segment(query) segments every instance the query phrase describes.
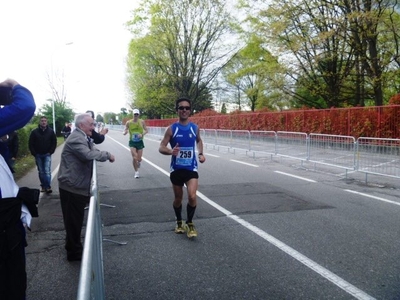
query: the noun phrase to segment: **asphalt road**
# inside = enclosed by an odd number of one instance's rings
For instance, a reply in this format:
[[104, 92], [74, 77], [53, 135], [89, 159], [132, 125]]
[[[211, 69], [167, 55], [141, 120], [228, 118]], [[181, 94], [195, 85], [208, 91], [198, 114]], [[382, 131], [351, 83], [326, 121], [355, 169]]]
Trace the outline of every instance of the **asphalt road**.
[[[204, 152], [208, 161], [200, 166], [198, 205], [194, 221], [200, 236], [190, 241], [186, 236], [174, 234], [173, 195], [168, 176], [169, 158], [158, 153], [159, 139], [150, 137], [145, 140], [144, 160], [137, 180], [134, 176], [127, 139], [120, 131], [110, 131], [105, 142], [98, 147], [116, 155], [116, 163], [98, 163], [100, 195], [101, 203], [114, 205], [115, 208], [102, 207], [103, 234], [106, 239], [127, 242], [124, 246], [105, 242], [103, 246], [106, 299], [355, 299], [400, 299], [400, 214], [399, 182], [381, 177], [370, 179], [367, 187], [357, 173], [345, 175], [330, 169], [314, 170], [298, 162], [287, 159], [274, 160], [269, 157], [249, 157], [239, 151], [232, 153], [208, 147]], [[76, 299], [80, 262], [67, 262], [64, 247], [64, 233], [58, 193], [57, 181], [53, 179], [53, 194], [42, 196], [39, 207], [39, 218], [33, 220], [32, 231], [28, 233], [27, 262], [28, 284], [27, 299]], [[39, 183], [35, 169], [17, 183], [21, 186], [37, 187]], [[53, 168], [57, 169], [61, 148], [53, 155]]]

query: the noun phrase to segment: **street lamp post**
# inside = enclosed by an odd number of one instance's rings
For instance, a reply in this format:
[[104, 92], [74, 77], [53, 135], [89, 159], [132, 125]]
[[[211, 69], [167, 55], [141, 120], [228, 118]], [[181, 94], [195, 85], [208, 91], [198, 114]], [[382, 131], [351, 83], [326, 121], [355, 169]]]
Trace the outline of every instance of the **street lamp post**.
[[52, 103], [52, 112], [53, 126], [53, 130], [55, 134], [56, 134], [55, 115], [55, 104], [53, 99], [50, 99], [46, 101], [51, 101]]
[[[52, 102], [52, 112], [53, 126], [53, 130], [56, 135], [56, 128], [55, 109], [55, 100], [53, 99], [46, 100]], [[53, 57], [55, 53], [59, 48], [60, 47], [58, 47], [54, 49], [51, 55], [51, 74], [49, 77], [51, 76], [51, 79], [49, 78], [51, 81], [51, 85], [53, 85], [52, 81], [53, 81], [54, 70], [53, 69]], [[69, 42], [62, 45], [63, 46], [68, 46], [73, 44], [73, 42]], [[57, 97], [55, 93], [53, 92], [53, 97]], [[52, 88], [54, 91], [54, 86]]]

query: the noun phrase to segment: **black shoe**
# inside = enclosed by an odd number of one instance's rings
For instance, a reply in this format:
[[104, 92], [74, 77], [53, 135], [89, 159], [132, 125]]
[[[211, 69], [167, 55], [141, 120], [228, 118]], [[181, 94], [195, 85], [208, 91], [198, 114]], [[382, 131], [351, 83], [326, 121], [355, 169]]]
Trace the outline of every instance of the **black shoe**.
[[46, 193], [48, 194], [52, 193], [52, 189], [51, 188], [47, 188], [49, 189], [46, 189]]
[[46, 190], [43, 186], [40, 191], [41, 192], [46, 192]]

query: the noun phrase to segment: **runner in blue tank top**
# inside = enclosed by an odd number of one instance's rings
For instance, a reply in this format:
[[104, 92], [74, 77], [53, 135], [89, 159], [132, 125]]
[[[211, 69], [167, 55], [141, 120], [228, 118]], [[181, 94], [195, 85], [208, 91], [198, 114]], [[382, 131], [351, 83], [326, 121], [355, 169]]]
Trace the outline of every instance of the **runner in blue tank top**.
[[[189, 238], [196, 237], [197, 232], [193, 223], [193, 218], [197, 204], [196, 194], [198, 185], [198, 168], [196, 154], [196, 143], [197, 145], [199, 163], [205, 162], [205, 157], [203, 154], [203, 143], [200, 136], [200, 132], [197, 125], [189, 121], [191, 109], [191, 101], [187, 98], [179, 98], [176, 102], [176, 110], [180, 120], [168, 127], [160, 144], [159, 152], [165, 155], [171, 155], [170, 174], [174, 195], [173, 207], [176, 215], [176, 222], [175, 233], [181, 234], [186, 232]], [[187, 219], [185, 224], [182, 219], [183, 184], [186, 184], [188, 197], [187, 212]], [[167, 146], [170, 144], [171, 148]]]

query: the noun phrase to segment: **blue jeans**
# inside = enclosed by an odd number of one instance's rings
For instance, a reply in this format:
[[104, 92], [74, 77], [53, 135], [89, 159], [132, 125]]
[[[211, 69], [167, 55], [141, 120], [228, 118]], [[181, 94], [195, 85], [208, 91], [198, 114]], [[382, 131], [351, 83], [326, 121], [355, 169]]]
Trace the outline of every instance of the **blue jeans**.
[[49, 154], [36, 154], [35, 159], [36, 163], [42, 188], [47, 189], [51, 188], [51, 155]]

